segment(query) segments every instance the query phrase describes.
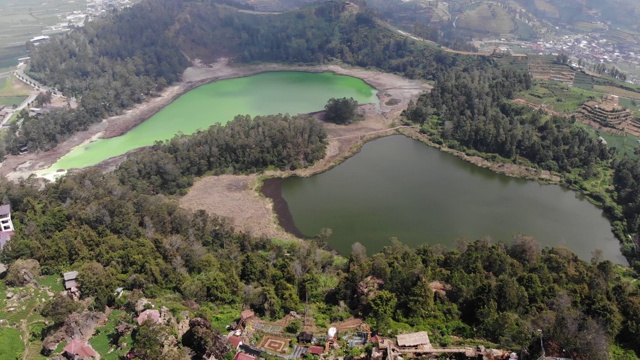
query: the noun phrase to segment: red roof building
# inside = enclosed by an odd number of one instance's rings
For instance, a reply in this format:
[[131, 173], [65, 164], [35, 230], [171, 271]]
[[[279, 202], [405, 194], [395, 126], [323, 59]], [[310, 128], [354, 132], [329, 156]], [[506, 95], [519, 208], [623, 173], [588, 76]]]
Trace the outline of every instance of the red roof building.
[[242, 343], [243, 342], [241, 337], [237, 336], [232, 336], [228, 339], [231, 344], [232, 344], [234, 349], [238, 349], [238, 348]]
[[147, 309], [142, 312], [137, 319], [137, 321], [140, 326], [144, 323], [148, 321], [153, 324], [159, 323], [160, 319], [160, 314], [158, 310], [152, 309]]
[[257, 359], [253, 356], [242, 352], [237, 352], [234, 358], [234, 360], [255, 360]]
[[241, 320], [243, 321], [249, 318], [254, 316], [255, 315], [253, 311], [249, 309], [247, 309], [241, 312]]
[[308, 351], [310, 354], [317, 355], [322, 355], [324, 351], [323, 347], [319, 346], [310, 346]]
[[74, 339], [64, 347], [64, 352], [71, 356], [72, 359], [79, 359], [92, 358], [99, 357], [98, 353], [86, 342], [88, 341], [82, 341], [78, 339]]

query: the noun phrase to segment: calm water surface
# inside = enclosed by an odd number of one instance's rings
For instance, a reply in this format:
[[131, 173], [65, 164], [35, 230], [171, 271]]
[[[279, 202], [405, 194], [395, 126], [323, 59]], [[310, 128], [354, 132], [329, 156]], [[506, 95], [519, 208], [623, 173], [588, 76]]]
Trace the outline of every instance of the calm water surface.
[[470, 164], [452, 155], [444, 153], [402, 135], [395, 135], [373, 141], [364, 145], [362, 151], [338, 166], [324, 173], [307, 178], [287, 178], [282, 183], [282, 196], [286, 200], [296, 228], [308, 237], [318, 234], [321, 228], [331, 228], [334, 234], [329, 238], [329, 245], [343, 254], [349, 254], [353, 242], [360, 242], [371, 251], [377, 251], [389, 244], [388, 239], [393, 236], [412, 246], [428, 243], [454, 247], [456, 238], [467, 237], [472, 240], [487, 236], [494, 241], [510, 241], [515, 234], [521, 233], [533, 236], [543, 245], [567, 247], [584, 260], [590, 260], [592, 250], [601, 249], [605, 258], [617, 263], [626, 264], [607, 220], [599, 209], [573, 192], [560, 187], [506, 177]]
[[313, 112], [322, 110], [329, 98], [352, 97], [360, 103], [377, 103], [376, 90], [360, 79], [331, 73], [285, 72], [270, 72], [242, 78], [224, 80], [201, 86], [184, 94], [159, 112], [124, 135], [110, 139], [98, 140], [78, 148], [63, 157], [45, 172], [49, 173], [57, 170], [86, 167], [137, 148], [151, 145], [156, 141], [169, 139], [180, 132], [189, 134], [217, 123], [225, 123], [238, 114], [261, 115], [284, 113], [296, 114]]

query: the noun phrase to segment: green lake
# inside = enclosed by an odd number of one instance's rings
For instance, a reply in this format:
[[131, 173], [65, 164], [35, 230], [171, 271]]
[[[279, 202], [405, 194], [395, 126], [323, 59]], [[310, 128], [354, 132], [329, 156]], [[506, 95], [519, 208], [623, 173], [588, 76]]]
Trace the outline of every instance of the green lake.
[[118, 137], [97, 140], [77, 148], [60, 159], [43, 173], [50, 173], [58, 170], [87, 167], [137, 148], [151, 145], [156, 141], [169, 139], [179, 133], [190, 134], [215, 124], [224, 124], [239, 114], [252, 116], [284, 113], [295, 114], [308, 113], [323, 110], [325, 104], [331, 98], [352, 97], [360, 103], [378, 103], [376, 90], [360, 79], [331, 73], [287, 72], [269, 72], [246, 77], [219, 81], [201, 86], [184, 94], [153, 116], [123, 135]]
[[496, 174], [399, 134], [372, 141], [364, 145], [361, 152], [329, 171], [307, 178], [292, 177], [282, 180], [278, 191], [286, 202], [278, 211], [282, 223], [283, 216], [293, 222], [294, 229], [307, 236], [315, 236], [323, 228], [332, 229], [332, 235], [328, 240], [329, 246], [343, 254], [349, 254], [353, 243], [360, 242], [370, 251], [379, 251], [394, 237], [414, 247], [424, 243], [454, 247], [457, 239], [465, 237], [471, 240], [488, 237], [493, 241], [510, 242], [517, 233], [535, 237], [544, 246], [565, 246], [584, 260], [590, 260], [593, 250], [602, 249], [604, 258], [616, 263], [627, 264], [619, 249], [619, 243], [611, 232], [609, 223], [598, 208], [575, 193], [554, 185], [546, 185]]

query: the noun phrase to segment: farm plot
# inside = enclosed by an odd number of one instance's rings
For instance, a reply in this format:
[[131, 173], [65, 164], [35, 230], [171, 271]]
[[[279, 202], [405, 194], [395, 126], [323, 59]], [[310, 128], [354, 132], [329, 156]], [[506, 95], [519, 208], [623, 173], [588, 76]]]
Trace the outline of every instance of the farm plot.
[[285, 353], [289, 348], [290, 339], [285, 338], [281, 337], [271, 336], [265, 336], [260, 343], [258, 347], [262, 349], [265, 349], [271, 352], [278, 353]]

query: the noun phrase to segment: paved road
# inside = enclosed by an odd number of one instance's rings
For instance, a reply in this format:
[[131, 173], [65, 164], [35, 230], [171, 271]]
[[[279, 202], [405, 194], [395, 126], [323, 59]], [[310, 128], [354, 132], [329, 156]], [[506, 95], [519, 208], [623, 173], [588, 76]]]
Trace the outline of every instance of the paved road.
[[[25, 73], [24, 74], [24, 69], [25, 65], [20, 65], [15, 72], [16, 77], [22, 81], [30, 85], [36, 89], [44, 92], [51, 91], [54, 95], [54, 97], [57, 93], [55, 90], [50, 87], [44, 85], [31, 78]], [[32, 85], [31, 84], [35, 84], [35, 85], [36, 86]], [[32, 83], [30, 84], [28, 82]]]

